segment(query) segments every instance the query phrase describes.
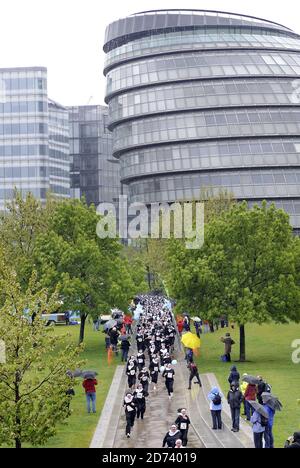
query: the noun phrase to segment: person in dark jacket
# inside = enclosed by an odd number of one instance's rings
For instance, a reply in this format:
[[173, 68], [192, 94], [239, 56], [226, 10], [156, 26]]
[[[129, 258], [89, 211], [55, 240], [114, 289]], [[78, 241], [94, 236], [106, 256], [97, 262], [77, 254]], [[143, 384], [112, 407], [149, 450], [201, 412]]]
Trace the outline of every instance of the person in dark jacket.
[[221, 342], [225, 344], [225, 354], [227, 362], [231, 362], [231, 357], [232, 347], [235, 343], [232, 339], [230, 333], [227, 333], [226, 336], [221, 338]]
[[232, 431], [235, 432], [239, 432], [240, 428], [240, 411], [242, 403], [244, 398], [242, 393], [239, 389], [239, 384], [235, 383], [231, 383], [231, 388], [228, 394], [227, 398], [229, 406], [230, 406], [232, 419]]
[[127, 364], [126, 373], [128, 377], [128, 385], [129, 389], [131, 389], [135, 386], [136, 382], [137, 374], [137, 364], [134, 358], [130, 358], [130, 359]]
[[116, 327], [113, 328], [113, 329], [109, 331], [109, 335], [111, 344], [112, 347], [114, 352], [118, 355], [118, 343], [119, 333]]
[[171, 364], [167, 364], [167, 365], [164, 372], [163, 371], [163, 376], [165, 379], [165, 385], [167, 389], [169, 397], [169, 399], [172, 399], [174, 391], [174, 378], [175, 372], [172, 368]]
[[193, 363], [189, 363], [188, 366], [187, 366], [190, 372], [189, 381], [189, 385], [188, 390], [191, 390], [191, 385], [194, 378], [198, 379], [196, 380], [198, 381], [194, 383], [197, 383], [202, 387], [201, 379], [200, 378], [198, 368], [196, 364], [192, 362]]
[[150, 374], [147, 368], [145, 366], [139, 374], [138, 378], [143, 387], [145, 394], [147, 397], [149, 394], [149, 390]]
[[127, 362], [129, 350], [131, 346], [129, 340], [122, 340], [121, 345], [122, 356], [121, 361], [123, 362]]
[[240, 375], [238, 371], [236, 366], [234, 366], [231, 368], [231, 372], [229, 376], [228, 381], [230, 385], [230, 387], [233, 383], [238, 385], [239, 387]]
[[258, 380], [259, 378], [260, 382], [257, 387], [257, 397], [258, 401], [261, 405], [265, 404], [263, 403], [262, 394], [265, 393], [271, 393], [271, 389], [270, 385], [266, 382], [264, 381], [263, 377], [259, 376], [258, 375]]
[[170, 430], [166, 435], [163, 441], [163, 445], [162, 446], [163, 448], [167, 445], [168, 448], [175, 448], [176, 444], [176, 441], [180, 439], [181, 441], [181, 433], [178, 429], [176, 425], [175, 424], [171, 426]]
[[284, 448], [289, 449], [296, 449], [296, 448], [300, 449], [300, 432], [295, 432], [293, 436], [288, 439], [286, 443]]
[[141, 372], [142, 370], [145, 366], [145, 354], [140, 350], [137, 355], [137, 363], [139, 371]]
[[187, 410], [183, 408], [177, 418], [175, 422], [177, 426], [181, 433], [181, 438], [183, 447], [186, 447], [188, 443], [188, 433], [191, 422], [187, 414]]
[[149, 366], [149, 369], [151, 377], [151, 381], [153, 384], [153, 389], [156, 390], [158, 381], [159, 369], [159, 360], [157, 356], [155, 356], [151, 362]]
[[136, 415], [137, 419], [141, 418], [142, 421], [144, 419], [144, 415], [146, 411], [146, 397], [147, 395], [144, 390], [142, 384], [139, 384], [134, 392], [134, 397], [136, 404], [137, 413]]
[[133, 394], [132, 394], [128, 392], [125, 397], [124, 401], [123, 406], [125, 410], [126, 422], [126, 435], [129, 439], [131, 435], [131, 431], [134, 426], [135, 419], [136, 415], [136, 403]]

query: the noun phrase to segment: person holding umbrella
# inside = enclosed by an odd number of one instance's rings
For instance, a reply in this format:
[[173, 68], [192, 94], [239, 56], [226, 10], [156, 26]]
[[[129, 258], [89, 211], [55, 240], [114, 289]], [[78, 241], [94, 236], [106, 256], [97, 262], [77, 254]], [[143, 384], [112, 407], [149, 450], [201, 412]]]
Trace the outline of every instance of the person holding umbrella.
[[98, 382], [95, 377], [96, 377], [96, 373], [87, 371], [88, 372], [83, 372], [83, 376], [84, 380], [82, 384], [83, 388], [85, 389], [87, 406], [87, 411], [89, 415], [91, 412], [91, 405], [92, 407], [92, 411], [95, 415], [96, 411], [96, 387], [98, 384]]
[[264, 433], [268, 423], [268, 414], [262, 405], [261, 405], [255, 401], [250, 401], [249, 404], [251, 404], [254, 409], [254, 412], [252, 416], [250, 421], [253, 426], [254, 444], [256, 449], [263, 449], [263, 439]]
[[116, 355], [118, 355], [118, 343], [119, 333], [115, 325], [108, 333], [110, 338], [111, 345]]
[[274, 449], [274, 440], [273, 431], [275, 415], [275, 411], [282, 411], [282, 405], [278, 398], [267, 392], [261, 394], [261, 397], [263, 402], [263, 406], [267, 413], [269, 417], [267, 426], [266, 426], [264, 435], [265, 441], [265, 449]]
[[247, 420], [250, 421], [253, 413], [253, 405], [250, 404], [250, 402], [256, 401], [257, 393], [257, 385], [259, 384], [259, 380], [255, 377], [250, 375], [247, 375], [243, 377], [243, 381], [248, 383], [244, 396], [246, 404], [246, 412]]

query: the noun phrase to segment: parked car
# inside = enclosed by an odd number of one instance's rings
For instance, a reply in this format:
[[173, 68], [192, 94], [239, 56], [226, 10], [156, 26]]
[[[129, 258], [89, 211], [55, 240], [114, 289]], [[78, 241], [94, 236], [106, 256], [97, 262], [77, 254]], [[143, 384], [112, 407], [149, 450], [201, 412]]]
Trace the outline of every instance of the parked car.
[[[54, 313], [52, 314], [44, 314], [42, 315], [42, 319], [46, 322], [46, 326], [57, 325], [65, 325], [66, 323], [66, 318], [65, 313]], [[80, 313], [71, 311], [70, 313], [69, 311], [69, 321], [70, 325], [80, 324]]]

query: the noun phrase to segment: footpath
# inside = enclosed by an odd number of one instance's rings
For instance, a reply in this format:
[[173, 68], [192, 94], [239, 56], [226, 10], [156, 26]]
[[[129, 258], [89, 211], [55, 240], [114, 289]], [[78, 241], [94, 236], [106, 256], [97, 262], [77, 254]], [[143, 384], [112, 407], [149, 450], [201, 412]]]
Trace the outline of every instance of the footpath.
[[179, 363], [174, 367], [176, 373], [173, 399], [169, 400], [162, 377], [159, 378], [159, 383], [156, 391], [150, 390], [147, 400], [147, 410], [143, 421], [137, 419], [130, 439], [125, 438], [125, 429], [126, 423], [124, 410], [122, 406], [125, 393], [127, 389], [127, 379], [124, 366], [118, 366], [98, 424], [90, 448], [161, 448], [163, 439], [165, 435], [177, 417], [177, 409], [186, 407], [192, 423], [189, 433], [189, 439], [188, 448], [253, 448], [252, 430], [246, 422], [241, 421], [241, 432], [236, 434], [231, 431], [231, 424], [230, 409], [224, 397], [223, 402], [223, 417], [224, 427], [222, 431], [213, 431], [207, 396], [213, 386], [220, 387], [214, 374], [201, 374], [203, 388], [193, 384], [192, 391], [187, 390], [189, 374], [185, 364], [183, 352], [178, 340], [175, 356]]

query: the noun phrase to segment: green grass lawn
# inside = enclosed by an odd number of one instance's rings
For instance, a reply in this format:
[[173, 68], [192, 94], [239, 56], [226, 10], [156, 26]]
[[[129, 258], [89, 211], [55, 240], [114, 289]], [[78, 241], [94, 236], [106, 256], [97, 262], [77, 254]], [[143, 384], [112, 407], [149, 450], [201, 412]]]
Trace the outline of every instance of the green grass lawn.
[[[266, 325], [262, 326], [250, 325], [246, 328], [247, 350], [247, 358], [249, 362], [242, 364], [236, 363], [240, 374], [246, 373], [256, 375], [262, 375], [266, 381], [272, 385], [273, 393], [280, 398], [284, 406], [284, 410], [276, 415], [274, 432], [276, 447], [279, 448], [283, 447], [286, 438], [295, 432], [300, 430], [300, 407], [297, 403], [297, 399], [300, 399], [300, 365], [293, 364], [291, 343], [296, 339], [300, 339], [300, 325]], [[200, 373], [215, 372], [223, 391], [227, 395], [229, 385], [227, 381], [231, 365], [220, 361], [220, 357], [224, 351], [224, 346], [220, 341], [220, 337], [229, 330], [225, 329], [212, 334], [202, 335], [202, 343], [199, 360], [198, 358]], [[233, 338], [237, 344], [234, 348], [232, 357], [234, 362], [239, 359], [239, 330], [230, 330]]]
[[[45, 447], [50, 448], [88, 448], [100, 416], [108, 392], [113, 378], [116, 366], [120, 362], [115, 359], [112, 364], [108, 366], [104, 339], [105, 335], [101, 332], [93, 332], [91, 323], [86, 325], [85, 346], [85, 350], [81, 356], [86, 362], [85, 369], [96, 370], [99, 374], [97, 378], [99, 384], [97, 388], [97, 414], [87, 414], [85, 400], [85, 394], [82, 385], [82, 379], [77, 379], [79, 384], [75, 389], [76, 394], [72, 401], [71, 406], [73, 413], [66, 423], [58, 427], [57, 435], [49, 440]], [[79, 332], [79, 326], [73, 326], [68, 327], [61, 326], [56, 326], [54, 332], [58, 334], [66, 333], [66, 331], [71, 334], [71, 338], [77, 345]]]

